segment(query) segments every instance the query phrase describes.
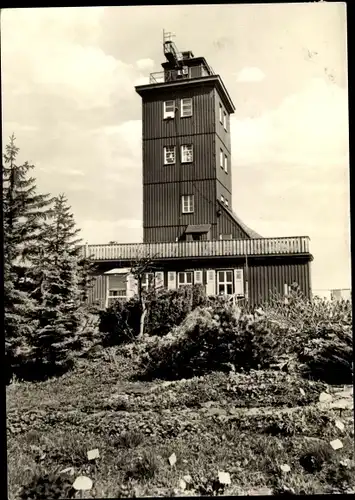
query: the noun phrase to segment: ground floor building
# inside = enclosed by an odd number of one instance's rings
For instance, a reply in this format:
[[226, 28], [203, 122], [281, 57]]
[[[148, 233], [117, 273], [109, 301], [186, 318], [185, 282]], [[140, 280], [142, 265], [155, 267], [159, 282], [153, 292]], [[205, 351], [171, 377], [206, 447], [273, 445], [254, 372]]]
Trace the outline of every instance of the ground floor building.
[[153, 282], [155, 287], [173, 290], [183, 286], [202, 285], [208, 295], [228, 295], [247, 300], [252, 305], [258, 305], [270, 299], [273, 294], [287, 295], [292, 284], [297, 283], [304, 295], [311, 297], [311, 262], [313, 258], [309, 251], [309, 239], [305, 237], [271, 238], [217, 241], [191, 241], [167, 243], [99, 245], [89, 245], [83, 248], [84, 254], [96, 261], [96, 274], [89, 298], [90, 303], [98, 303], [103, 309], [116, 300], [126, 300], [137, 294], [138, 285], [130, 270], [142, 259], [150, 257], [152, 264], [152, 272], [145, 273], [142, 285], [146, 287]]

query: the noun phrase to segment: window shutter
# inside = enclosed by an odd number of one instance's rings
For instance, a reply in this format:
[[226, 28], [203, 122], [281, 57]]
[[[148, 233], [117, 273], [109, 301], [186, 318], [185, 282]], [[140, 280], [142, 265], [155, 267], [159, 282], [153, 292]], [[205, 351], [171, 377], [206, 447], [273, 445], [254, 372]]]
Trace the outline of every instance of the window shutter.
[[164, 272], [156, 272], [155, 275], [155, 286], [158, 290], [159, 289], [163, 287], [164, 287]]
[[244, 294], [244, 286], [243, 273], [243, 269], [241, 268], [239, 269], [235, 269], [234, 272], [235, 289], [234, 293], [237, 295], [239, 295], [243, 296]]
[[207, 295], [216, 295], [216, 284], [215, 279], [216, 281], [215, 274], [215, 270], [207, 270], [207, 280], [206, 291]]
[[171, 290], [176, 289], [176, 272], [168, 272], [168, 290]]
[[196, 270], [198, 271], [194, 271], [194, 284], [203, 284], [203, 274], [201, 270]]
[[136, 278], [131, 274], [128, 274], [127, 276], [126, 287], [126, 294], [128, 299], [134, 297], [138, 292], [138, 282]]

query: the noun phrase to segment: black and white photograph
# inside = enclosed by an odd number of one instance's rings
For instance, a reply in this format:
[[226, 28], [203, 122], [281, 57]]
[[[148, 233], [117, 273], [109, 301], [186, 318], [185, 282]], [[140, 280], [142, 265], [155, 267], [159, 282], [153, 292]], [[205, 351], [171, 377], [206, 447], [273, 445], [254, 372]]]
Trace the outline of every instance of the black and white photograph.
[[10, 8], [1, 10], [2, 176], [4, 344], [6, 406], [7, 498], [13, 500], [355, 494], [352, 299], [351, 285], [347, 4], [343, 2], [322, 2]]

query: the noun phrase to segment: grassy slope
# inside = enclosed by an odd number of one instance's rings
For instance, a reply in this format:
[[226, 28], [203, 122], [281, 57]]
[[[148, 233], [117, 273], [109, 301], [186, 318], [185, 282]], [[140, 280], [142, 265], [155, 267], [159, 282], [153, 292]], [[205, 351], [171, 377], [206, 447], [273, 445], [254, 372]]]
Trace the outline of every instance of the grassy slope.
[[[286, 486], [298, 493], [313, 494], [355, 489], [354, 464], [346, 467], [338, 462], [347, 459], [353, 461], [353, 412], [347, 409], [341, 416], [346, 428], [343, 432], [334, 425], [340, 413], [317, 406], [319, 394], [325, 387], [320, 384], [313, 384], [279, 372], [253, 372], [249, 375], [212, 374], [206, 377], [171, 383], [161, 382], [132, 382], [130, 378], [135, 369], [134, 362], [118, 354], [108, 360], [86, 361], [75, 371], [61, 378], [37, 384], [19, 383], [8, 386], [7, 394], [9, 500], [16, 500], [21, 486], [29, 482], [34, 474], [56, 473], [70, 466], [74, 466], [74, 475], [69, 477], [72, 482], [81, 473], [93, 479], [94, 487], [84, 498], [128, 496], [182, 496], [185, 492], [177, 489], [183, 476], [191, 474], [193, 491], [185, 490], [186, 495], [211, 494], [218, 471], [230, 472], [232, 485], [219, 493], [234, 495], [267, 486], [275, 493]], [[309, 449], [315, 449], [325, 457], [325, 464], [319, 472], [307, 473], [298, 460]], [[94, 463], [87, 460], [86, 451], [94, 448], [99, 448], [100, 458]], [[336, 452], [331, 449], [329, 441], [340, 438], [344, 447]], [[177, 463], [172, 467], [167, 460], [172, 453], [176, 453]], [[280, 470], [281, 464], [288, 464], [292, 471], [285, 473]]]

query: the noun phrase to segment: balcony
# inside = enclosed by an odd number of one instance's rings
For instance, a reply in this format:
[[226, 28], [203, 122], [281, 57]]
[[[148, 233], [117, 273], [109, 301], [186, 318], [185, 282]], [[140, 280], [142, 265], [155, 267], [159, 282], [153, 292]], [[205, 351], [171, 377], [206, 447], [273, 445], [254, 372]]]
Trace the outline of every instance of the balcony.
[[152, 84], [175, 82], [197, 78], [206, 77], [214, 75], [214, 73], [211, 67], [201, 64], [194, 66], [170, 70], [159, 72], [151, 73], [149, 79], [149, 83]]
[[202, 258], [215, 257], [261, 256], [301, 255], [309, 254], [309, 237], [303, 236], [301, 237], [267, 238], [230, 240], [204, 241], [169, 242], [159, 243], [108, 244], [96, 245], [86, 245], [81, 247], [82, 255], [91, 258], [95, 261], [133, 261], [141, 258], [164, 259]]

